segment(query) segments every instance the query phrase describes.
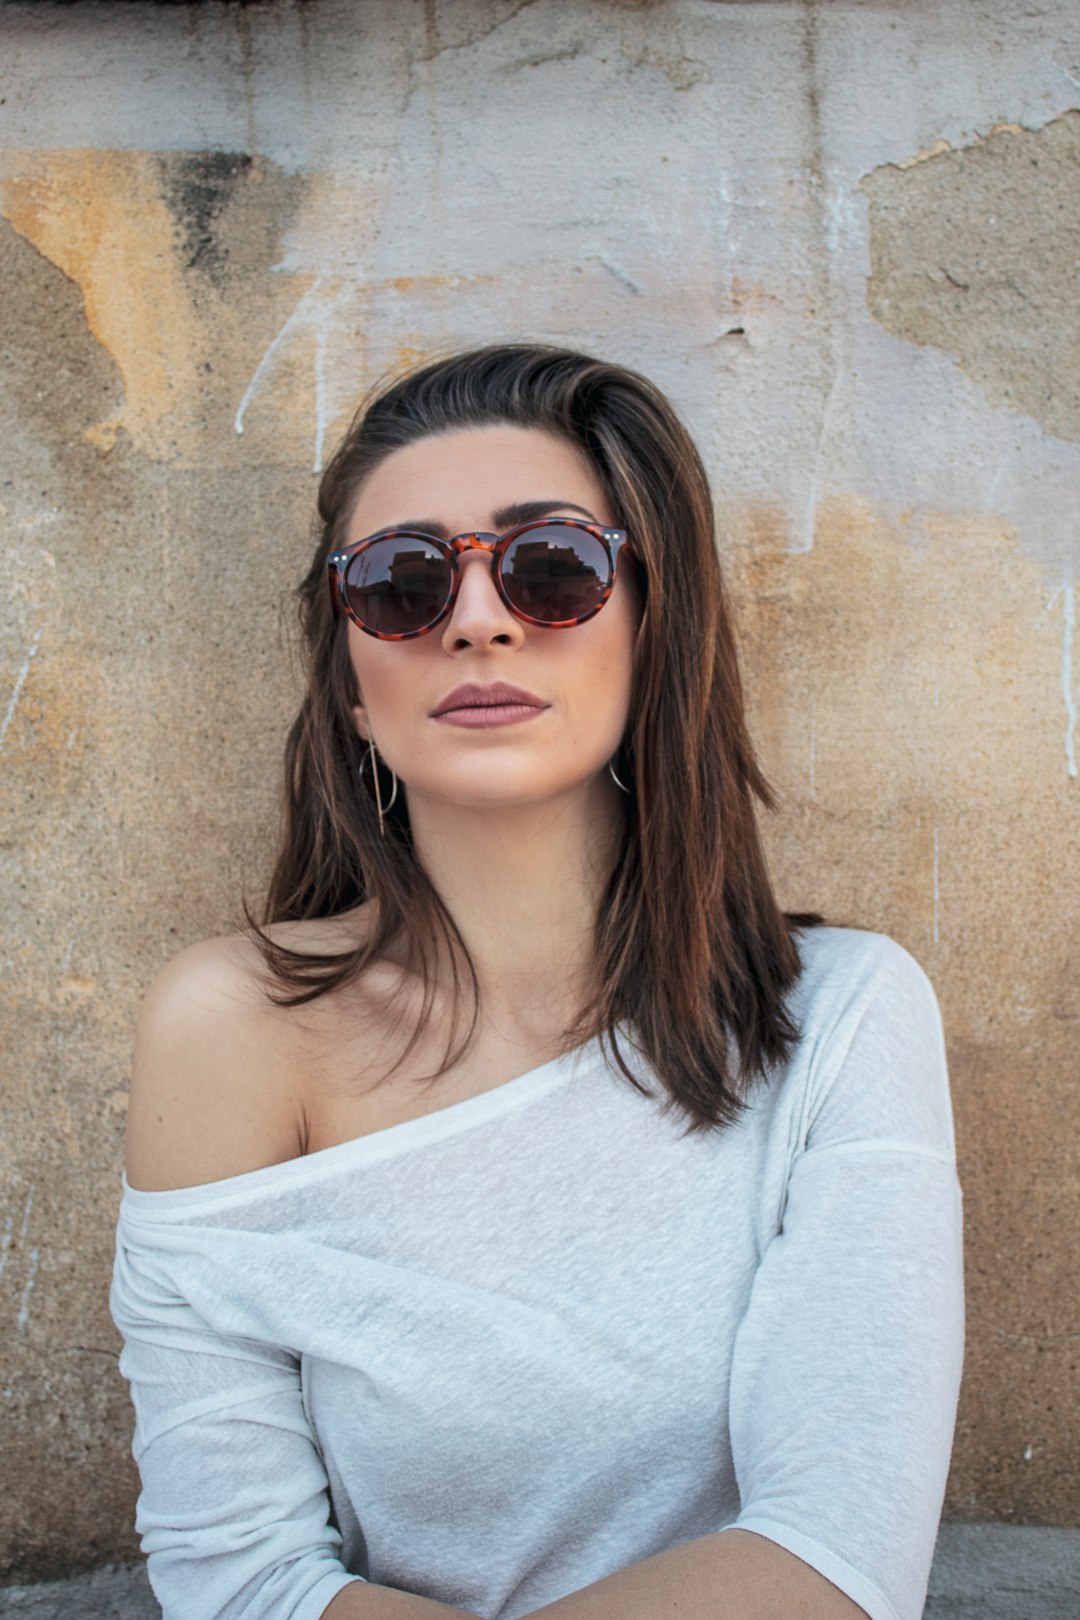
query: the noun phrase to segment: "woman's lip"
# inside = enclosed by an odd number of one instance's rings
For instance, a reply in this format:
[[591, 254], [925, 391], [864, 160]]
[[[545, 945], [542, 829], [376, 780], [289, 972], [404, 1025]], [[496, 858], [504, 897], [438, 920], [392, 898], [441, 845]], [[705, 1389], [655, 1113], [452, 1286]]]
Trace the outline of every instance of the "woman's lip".
[[547, 707], [522, 703], [490, 705], [469, 705], [444, 711], [432, 717], [438, 722], [473, 729], [516, 723], [533, 718], [544, 712]]
[[532, 705], [540, 708], [548, 706], [536, 694], [506, 681], [499, 680], [487, 683], [466, 682], [453, 689], [432, 712], [433, 716], [455, 709], [480, 706], [505, 706]]

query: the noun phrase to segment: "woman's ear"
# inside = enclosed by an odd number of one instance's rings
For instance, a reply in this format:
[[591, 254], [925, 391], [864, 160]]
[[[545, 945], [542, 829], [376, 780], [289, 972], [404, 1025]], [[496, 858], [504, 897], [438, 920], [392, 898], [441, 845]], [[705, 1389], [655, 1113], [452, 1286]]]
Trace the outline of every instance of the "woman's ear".
[[367, 711], [362, 702], [352, 706], [352, 713], [356, 729], [361, 741], [366, 742], [370, 741], [370, 732]]

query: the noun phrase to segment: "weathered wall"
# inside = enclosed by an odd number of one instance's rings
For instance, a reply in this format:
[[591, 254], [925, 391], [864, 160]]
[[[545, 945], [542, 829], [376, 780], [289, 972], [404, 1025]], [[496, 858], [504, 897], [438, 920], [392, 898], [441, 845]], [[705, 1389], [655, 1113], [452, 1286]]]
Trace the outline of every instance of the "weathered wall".
[[689, 0], [298, 0], [273, 6], [7, 5], [0, 15], [0, 298], [3, 592], [0, 709], [6, 928], [0, 1297], [3, 1567], [8, 1580], [55, 1573], [133, 1552], [130, 1410], [106, 1303], [133, 1013], [145, 982], [177, 945], [235, 923], [241, 880], [256, 894], [265, 863], [282, 735], [297, 688], [280, 606], [306, 560], [314, 474], [363, 387], [387, 367], [445, 344], [526, 335], [570, 342], [639, 365], [671, 392], [699, 439], [713, 477], [742, 633], [755, 731], [783, 805], [768, 834], [784, 901], [894, 934], [923, 962], [940, 993], [949, 1039], [969, 1236], [970, 1345], [948, 1512], [959, 1517], [1078, 1523], [1076, 1212], [1080, 1024], [1076, 604], [1080, 548], [1080, 328], [1077, 311], [1080, 18], [1073, 0], [786, 4]]

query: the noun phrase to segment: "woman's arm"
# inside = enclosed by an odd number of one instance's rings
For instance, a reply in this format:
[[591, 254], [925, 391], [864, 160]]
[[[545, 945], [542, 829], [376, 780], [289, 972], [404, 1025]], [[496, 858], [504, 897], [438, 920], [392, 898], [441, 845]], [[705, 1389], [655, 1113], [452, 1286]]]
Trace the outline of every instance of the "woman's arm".
[[321, 1620], [479, 1620], [470, 1613], [429, 1599], [388, 1587], [357, 1582], [342, 1589], [324, 1611]]
[[815, 1570], [783, 1548], [751, 1532], [735, 1530], [694, 1539], [652, 1557], [533, 1612], [528, 1620], [795, 1620], [866, 1620], [866, 1613]]
[[229, 1313], [234, 1262], [225, 1230], [178, 1222], [169, 1190], [215, 1181], [296, 1154], [295, 1134], [273, 1068], [274, 1053], [259, 1025], [258, 1001], [231, 942], [214, 941], [181, 954], [155, 982], [142, 1010], [137, 1034], [125, 1167], [136, 1194], [121, 1205], [110, 1301], [113, 1319], [124, 1340], [119, 1371], [129, 1380], [136, 1418], [132, 1449], [142, 1480], [135, 1514], [152, 1588], [167, 1620], [317, 1620], [340, 1589], [363, 1591], [366, 1583], [346, 1570], [339, 1557], [342, 1539], [331, 1521], [327, 1474], [305, 1413], [299, 1355]]
[[[531, 1613], [527, 1620], [793, 1620], [866, 1620], [865, 1612], [809, 1566], [784, 1549], [750, 1532], [735, 1531], [696, 1539], [643, 1561]], [[327, 1607], [321, 1620], [466, 1620], [466, 1612], [385, 1587], [356, 1585], [344, 1588]]]

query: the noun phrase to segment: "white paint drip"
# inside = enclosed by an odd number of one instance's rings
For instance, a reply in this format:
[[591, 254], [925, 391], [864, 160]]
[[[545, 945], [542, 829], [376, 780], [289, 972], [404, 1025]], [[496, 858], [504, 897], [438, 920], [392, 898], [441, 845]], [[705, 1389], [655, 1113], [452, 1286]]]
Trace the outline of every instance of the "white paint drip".
[[988, 512], [993, 510], [996, 496], [1004, 475], [1006, 466], [1006, 458], [1001, 458], [998, 462], [986, 492], [982, 508]]
[[327, 381], [327, 362], [328, 340], [327, 322], [324, 318], [317, 323], [315, 334], [314, 386], [315, 406], [315, 437], [313, 471], [318, 474], [322, 471], [324, 445], [329, 415]]
[[1047, 601], [1036, 623], [1036, 628], [1039, 628], [1047, 614], [1053, 606], [1064, 587], [1058, 586]]
[[1062, 655], [1062, 689], [1066, 712], [1065, 749], [1068, 774], [1075, 778], [1078, 774], [1074, 738], [1077, 716], [1075, 696], [1073, 692], [1072, 661], [1072, 651], [1075, 632], [1075, 597], [1073, 580], [1064, 585], [1064, 621]]
[[[20, 530], [30, 531], [59, 522], [63, 515], [62, 509], [58, 507], [35, 513], [16, 521], [15, 527]], [[47, 552], [45, 552], [46, 559], [54, 566]]]
[[809, 752], [809, 794], [812, 799], [815, 795], [815, 764], [816, 742], [816, 702], [812, 709]]
[[234, 421], [234, 427], [237, 434], [244, 434], [244, 417], [255, 395], [272, 371], [275, 360], [286, 341], [293, 333], [308, 326], [314, 319], [314, 310], [317, 306], [317, 296], [325, 277], [320, 273], [300, 298], [289, 316], [264, 353], [250, 380], [238, 407]]
[[833, 374], [824, 406], [814, 456], [813, 465], [804, 519], [801, 543], [787, 548], [790, 553], [803, 553], [812, 551], [816, 524], [816, 515], [824, 479], [824, 465], [826, 452], [830, 441], [832, 420], [844, 375], [844, 367], [841, 353], [838, 347], [835, 357]]
[[27, 1198], [22, 1222], [19, 1234], [19, 1243], [22, 1244], [25, 1239], [28, 1228], [30, 1215], [33, 1203], [35, 1185], [32, 1181]]
[[829, 257], [841, 264], [844, 252], [850, 244], [859, 242], [861, 227], [861, 219], [848, 178], [843, 172], [833, 169], [828, 172], [824, 188], [825, 242]]
[[28, 1311], [29, 1299], [35, 1280], [39, 1257], [39, 1249], [35, 1245], [30, 1254], [30, 1267], [26, 1283], [24, 1287], [17, 1316], [17, 1335], [22, 1333], [28, 1319]]
[[631, 293], [638, 296], [642, 295], [643, 290], [640, 284], [623, 268], [602, 255], [590, 255], [590, 258], [595, 259], [612, 277], [619, 284]]
[[43, 629], [39, 628], [34, 638], [26, 658], [21, 668], [3, 721], [0, 725], [0, 747], [2, 747], [28, 674], [30, 665], [38, 649]]
[[7, 1251], [11, 1244], [14, 1220], [13, 1216], [9, 1214], [5, 1221], [3, 1234], [0, 1238], [0, 1276], [2, 1276], [7, 1257]]
[[713, 200], [715, 211], [715, 227], [717, 238], [728, 245], [732, 243], [732, 196], [727, 173], [721, 171], [716, 180], [713, 195]]
[[939, 943], [939, 835], [936, 825], [933, 831], [933, 941], [935, 945]]
[[[21, 1334], [28, 1316], [28, 1304], [37, 1270], [40, 1250], [35, 1246], [30, 1253], [27, 1279], [23, 1289], [17, 1320], [17, 1332]], [[36, 1183], [32, 1182], [28, 1192], [18, 1236], [20, 1249], [28, 1231]], [[0, 1241], [0, 1275], [7, 1260], [7, 1252], [11, 1244], [14, 1222], [14, 1217], [10, 1214], [6, 1219], [3, 1235]]]

